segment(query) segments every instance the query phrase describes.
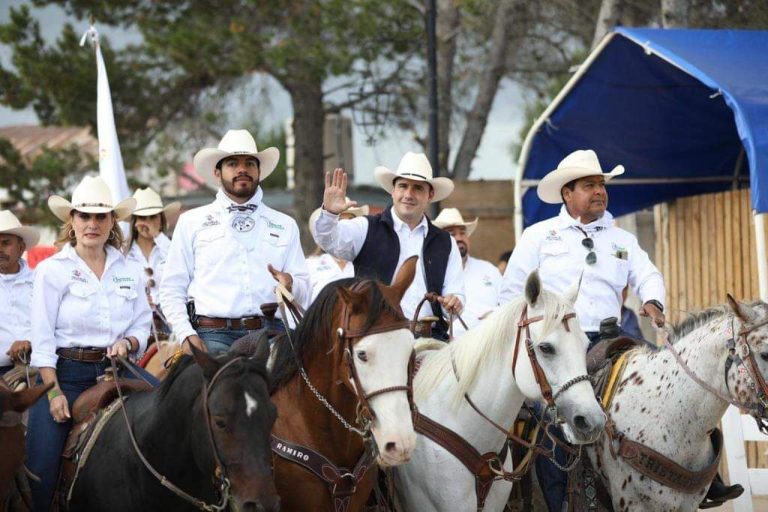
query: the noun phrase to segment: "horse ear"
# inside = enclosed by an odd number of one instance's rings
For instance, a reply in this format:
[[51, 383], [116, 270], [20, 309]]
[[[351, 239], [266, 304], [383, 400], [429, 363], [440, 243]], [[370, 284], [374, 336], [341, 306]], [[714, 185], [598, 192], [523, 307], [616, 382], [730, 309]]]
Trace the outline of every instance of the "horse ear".
[[358, 293], [352, 291], [346, 288], [339, 286], [336, 290], [340, 300], [350, 307], [353, 312], [357, 312], [362, 310], [364, 306], [365, 295]]
[[573, 305], [577, 301], [579, 291], [583, 276], [583, 272], [577, 281], [572, 284], [565, 292], [563, 296], [563, 299]]
[[757, 321], [757, 316], [751, 308], [744, 304], [734, 299], [732, 295], [728, 293], [727, 298], [728, 304], [738, 318], [747, 323], [753, 323]]
[[542, 287], [538, 272], [537, 270], [534, 270], [528, 277], [525, 284], [525, 297], [528, 304], [531, 308], [535, 306], [540, 296]]
[[204, 351], [200, 350], [190, 343], [190, 347], [192, 351], [192, 354], [196, 361], [203, 371], [204, 377], [208, 380], [212, 379], [221, 366], [221, 363]]
[[253, 360], [258, 364], [266, 367], [268, 360], [270, 356], [270, 345], [266, 336], [257, 342], [256, 348], [251, 358]]
[[412, 283], [415, 276], [417, 261], [418, 263], [418, 256], [414, 255], [406, 259], [395, 277], [391, 286], [397, 294], [398, 303]]
[[54, 386], [53, 382], [46, 385], [40, 385], [36, 386], [12, 393], [10, 397], [10, 401], [9, 408], [20, 413], [25, 411], [49, 390]]

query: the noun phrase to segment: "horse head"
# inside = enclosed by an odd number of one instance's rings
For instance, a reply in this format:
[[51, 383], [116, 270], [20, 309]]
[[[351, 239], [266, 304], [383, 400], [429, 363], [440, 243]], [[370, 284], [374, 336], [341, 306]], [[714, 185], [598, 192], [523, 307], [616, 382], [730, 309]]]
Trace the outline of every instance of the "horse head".
[[735, 371], [726, 372], [728, 380], [727, 385], [736, 400], [745, 404], [754, 404], [752, 413], [757, 419], [762, 428], [768, 427], [765, 423], [768, 418], [768, 386], [765, 382], [768, 378], [768, 304], [761, 301], [751, 304], [745, 304], [737, 301], [728, 293], [728, 304], [741, 325], [733, 325], [732, 340], [728, 342], [730, 353], [728, 366], [742, 367]]
[[519, 388], [530, 399], [544, 399], [555, 412], [557, 417], [566, 421], [564, 430], [570, 441], [578, 444], [593, 442], [603, 429], [606, 417], [596, 398], [586, 370], [586, 352], [589, 343], [575, 316], [573, 307], [577, 297], [580, 281], [573, 285], [561, 298], [543, 288], [537, 272], [533, 272], [526, 281], [525, 290], [526, 309], [518, 327], [521, 341], [514, 356], [517, 360], [516, 381]]
[[280, 500], [276, 491], [272, 473], [272, 458], [269, 440], [272, 427], [276, 417], [276, 408], [271, 402], [267, 384], [266, 364], [269, 354], [269, 343], [261, 343], [253, 355], [247, 356], [234, 352], [222, 358], [213, 357], [192, 347], [194, 357], [203, 374], [203, 414], [208, 425], [196, 425], [194, 431], [195, 445], [204, 447], [205, 458], [209, 457], [211, 443], [213, 447], [214, 461], [230, 484], [230, 493], [237, 505], [237, 510], [250, 511], [263, 510], [268, 511], [279, 510]]
[[338, 338], [335, 346], [343, 349], [343, 355], [335, 362], [340, 366], [342, 379], [358, 397], [361, 413], [370, 423], [371, 431], [379, 449], [379, 462], [383, 465], [396, 465], [408, 461], [416, 440], [411, 414], [411, 397], [409, 367], [415, 341], [400, 307], [400, 301], [413, 280], [416, 269], [417, 257], [410, 257], [402, 266], [390, 287], [371, 281], [358, 282], [350, 288], [337, 287], [339, 300], [334, 309], [334, 325], [341, 326], [336, 333]]

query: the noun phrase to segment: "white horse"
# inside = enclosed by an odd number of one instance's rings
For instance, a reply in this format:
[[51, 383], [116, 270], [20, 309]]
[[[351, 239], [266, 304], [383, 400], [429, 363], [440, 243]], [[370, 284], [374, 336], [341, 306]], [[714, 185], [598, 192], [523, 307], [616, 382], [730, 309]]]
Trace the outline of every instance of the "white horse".
[[[442, 349], [427, 352], [414, 379], [415, 402], [420, 412], [460, 435], [480, 453], [497, 452], [504, 446], [506, 436], [469, 406], [464, 397], [465, 392], [480, 410], [493, 421], [507, 428], [512, 425], [525, 399], [542, 400], [542, 392], [534, 377], [533, 366], [526, 352], [526, 330], [522, 330], [515, 370], [513, 364], [519, 320], [527, 314], [534, 353], [553, 391], [558, 412], [571, 426], [575, 434], [585, 441], [594, 440], [604, 426], [605, 416], [595, 398], [591, 383], [583, 378], [586, 373], [585, 357], [588, 340], [572, 314], [578, 286], [574, 286], [563, 298], [542, 289], [538, 274], [534, 272], [527, 280], [525, 296], [502, 306], [477, 326]], [[402, 510], [418, 512], [437, 511], [444, 512], [477, 510], [475, 478], [455, 456], [425, 436], [419, 435], [411, 461], [398, 467], [394, 473], [394, 487]], [[485, 510], [503, 510], [513, 484], [498, 480], [493, 484], [485, 502]], [[511, 457], [507, 457], [504, 467], [511, 470]]]
[[[729, 296], [730, 307], [721, 306], [693, 315], [679, 326], [673, 336], [674, 348], [687, 366], [702, 383], [697, 383], [678, 362], [670, 349], [637, 348], [628, 353], [628, 361], [608, 411], [609, 417], [615, 424], [616, 430], [632, 440], [650, 447], [688, 470], [699, 471], [712, 463], [714, 457], [710, 434], [717, 426], [728, 406], [727, 400], [754, 407], [757, 416], [764, 416], [764, 409], [759, 409], [760, 395], [767, 393], [758, 383], [768, 372], [768, 305], [761, 302], [749, 305], [737, 303]], [[692, 511], [697, 509], [709, 486], [708, 481], [692, 492], [682, 492], [663, 485], [633, 469], [620, 455], [615, 458], [610, 453], [608, 436], [603, 435], [600, 441], [587, 449], [592, 468], [599, 473], [608, 488], [615, 511]], [[756, 377], [746, 355], [747, 342], [758, 372]], [[731, 348], [740, 358], [728, 363]]]

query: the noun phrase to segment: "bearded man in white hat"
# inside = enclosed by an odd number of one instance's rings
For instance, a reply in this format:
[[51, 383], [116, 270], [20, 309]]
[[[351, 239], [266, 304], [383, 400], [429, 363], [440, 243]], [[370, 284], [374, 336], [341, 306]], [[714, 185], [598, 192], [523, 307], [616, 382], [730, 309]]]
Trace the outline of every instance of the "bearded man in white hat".
[[[314, 237], [317, 244], [330, 254], [354, 263], [356, 276], [377, 279], [389, 285], [406, 258], [415, 255], [420, 256], [415, 279], [401, 300], [401, 307], [406, 318], [412, 319], [419, 303], [428, 291], [441, 295], [441, 305], [432, 304], [432, 308], [422, 307], [415, 331], [441, 339], [447, 339], [448, 330], [444, 312], [462, 312], [464, 300], [464, 282], [459, 251], [455, 241], [449, 235], [432, 224], [424, 213], [430, 203], [444, 199], [453, 191], [454, 185], [450, 179], [441, 177], [434, 178], [430, 163], [424, 154], [407, 152], [395, 172], [381, 165], [374, 170], [375, 179], [392, 197], [393, 205], [377, 215], [360, 217], [350, 220], [338, 220], [341, 214], [357, 204], [346, 199], [347, 175], [341, 168], [326, 174], [323, 209], [314, 225]], [[433, 327], [431, 315], [439, 319]]]
[[37, 244], [39, 239], [39, 233], [35, 228], [23, 226], [13, 213], [4, 209], [0, 214], [0, 377], [13, 368], [13, 363], [29, 357], [31, 349], [30, 317], [33, 282], [33, 273], [22, 256], [24, 252]]
[[[479, 222], [478, 218], [472, 221], [465, 221], [459, 210], [455, 208], [444, 208], [434, 221], [434, 225], [450, 234], [456, 242], [462, 259], [466, 297], [466, 302], [462, 319], [470, 330], [498, 306], [498, 297], [501, 286], [502, 276], [496, 266], [490, 262], [470, 256], [471, 242], [471, 237]], [[456, 319], [453, 324], [454, 334], [465, 331], [464, 326]]]
[[[525, 278], [537, 268], [544, 287], [556, 293], [562, 293], [580, 278], [581, 282], [575, 306], [577, 317], [592, 346], [599, 340], [602, 321], [612, 318], [613, 327], [621, 316], [622, 291], [628, 284], [643, 301], [642, 314], [649, 317], [659, 326], [664, 326], [663, 302], [666, 296], [662, 275], [639, 245], [635, 236], [615, 226], [613, 216], [607, 211], [608, 197], [606, 182], [624, 173], [624, 166], [618, 166], [604, 174], [594, 150], [578, 150], [565, 157], [556, 168], [541, 180], [537, 189], [538, 197], [546, 203], [563, 205], [558, 216], [528, 227], [517, 242], [504, 274], [500, 302], [504, 303], [523, 293]], [[535, 463], [539, 481], [546, 482], [543, 491], [550, 511], [559, 511], [564, 500], [567, 481], [565, 474], [550, 462], [541, 458]]]
[[265, 318], [261, 305], [275, 302], [274, 290], [277, 281], [289, 289], [301, 305], [305, 305], [310, 293], [308, 273], [300, 243], [298, 227], [292, 218], [265, 205], [262, 201], [263, 191], [259, 184], [273, 172], [279, 159], [279, 151], [272, 147], [259, 152], [251, 134], [245, 130], [229, 130], [217, 147], [199, 150], [193, 161], [196, 172], [207, 179], [213, 178], [219, 189], [214, 203], [188, 211], [179, 217], [167, 259], [160, 288], [160, 303], [167, 319], [188, 352], [190, 343], [201, 349], [228, 350], [234, 341], [251, 331], [267, 328], [274, 330], [284, 330], [282, 321]]

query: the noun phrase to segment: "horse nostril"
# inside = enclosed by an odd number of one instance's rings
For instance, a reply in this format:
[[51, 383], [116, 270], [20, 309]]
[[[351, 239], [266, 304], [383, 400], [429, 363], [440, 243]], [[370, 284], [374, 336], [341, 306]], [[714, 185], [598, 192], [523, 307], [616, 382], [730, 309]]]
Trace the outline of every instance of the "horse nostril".
[[585, 416], [581, 415], [574, 416], [574, 426], [581, 431], [587, 431], [591, 430], [591, 427]]
[[385, 451], [389, 453], [396, 451], [397, 447], [397, 444], [394, 442], [387, 442], [385, 446]]
[[760, 355], [761, 359], [764, 361], [768, 361], [768, 352], [761, 352]]
[[258, 503], [251, 501], [249, 501], [242, 504], [242, 508], [241, 508], [243, 512], [260, 512], [264, 510], [264, 508]]

